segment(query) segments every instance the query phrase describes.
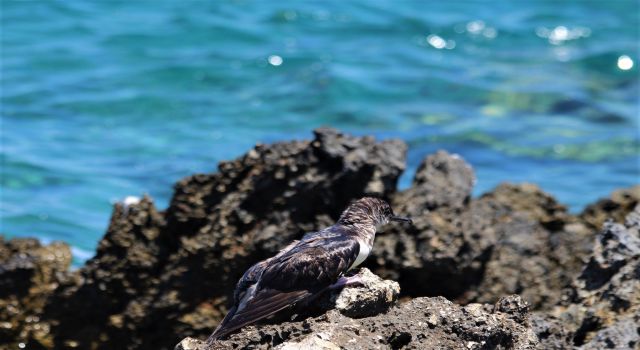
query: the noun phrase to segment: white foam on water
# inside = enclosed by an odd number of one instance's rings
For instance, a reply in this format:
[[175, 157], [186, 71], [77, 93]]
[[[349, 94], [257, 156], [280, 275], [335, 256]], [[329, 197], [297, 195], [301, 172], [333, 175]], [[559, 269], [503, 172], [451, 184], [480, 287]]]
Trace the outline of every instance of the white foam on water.
[[141, 200], [141, 198], [136, 196], [128, 196], [126, 197], [125, 197], [122, 203], [123, 203], [125, 207], [128, 207], [132, 205], [138, 204]]

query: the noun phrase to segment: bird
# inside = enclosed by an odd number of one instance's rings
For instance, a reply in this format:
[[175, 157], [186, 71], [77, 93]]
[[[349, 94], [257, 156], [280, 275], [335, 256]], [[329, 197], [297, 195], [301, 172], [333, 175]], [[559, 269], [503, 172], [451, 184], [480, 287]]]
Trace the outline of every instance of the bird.
[[345, 277], [345, 273], [362, 264], [372, 250], [376, 232], [384, 225], [392, 221], [411, 223], [411, 219], [394, 215], [390, 206], [385, 200], [373, 197], [365, 197], [351, 203], [343, 212], [335, 224], [316, 232], [307, 233], [299, 240], [295, 240], [272, 257], [257, 263], [249, 268], [236, 284], [233, 296], [233, 305], [227, 314], [207, 340], [208, 344], [245, 326], [272, 315], [292, 305], [308, 302], [325, 291], [359, 283], [358, 276]]

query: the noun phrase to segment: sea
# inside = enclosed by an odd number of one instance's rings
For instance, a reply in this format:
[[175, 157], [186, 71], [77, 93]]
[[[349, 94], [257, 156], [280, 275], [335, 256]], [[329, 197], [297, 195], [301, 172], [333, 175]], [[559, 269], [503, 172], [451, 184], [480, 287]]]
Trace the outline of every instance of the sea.
[[1, 101], [0, 148], [1, 171], [0, 232], [6, 237], [36, 237], [45, 242], [60, 240], [71, 244], [76, 266], [91, 257], [108, 223], [113, 204], [129, 196], [151, 195], [161, 209], [166, 208], [175, 182], [189, 174], [216, 172], [218, 161], [237, 158], [257, 143], [310, 138], [315, 127], [331, 126], [356, 135], [374, 135], [377, 139], [402, 138], [409, 146], [407, 171], [400, 180], [400, 188], [408, 188], [416, 168], [425, 156], [441, 149], [461, 155], [474, 167], [477, 177], [475, 197], [505, 181], [537, 183], [575, 213], [616, 189], [640, 183], [640, 2], [619, 0], [561, 1], [189, 1], [19, 1], [1, 0]]

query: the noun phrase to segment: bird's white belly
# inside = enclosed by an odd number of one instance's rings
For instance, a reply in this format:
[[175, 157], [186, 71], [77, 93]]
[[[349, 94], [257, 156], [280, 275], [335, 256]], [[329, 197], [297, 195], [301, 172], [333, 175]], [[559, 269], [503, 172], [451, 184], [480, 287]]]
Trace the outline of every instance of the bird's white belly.
[[371, 247], [367, 244], [363, 242], [360, 240], [358, 240], [359, 246], [359, 253], [355, 261], [351, 267], [348, 269], [352, 269], [360, 265], [368, 256], [371, 250]]

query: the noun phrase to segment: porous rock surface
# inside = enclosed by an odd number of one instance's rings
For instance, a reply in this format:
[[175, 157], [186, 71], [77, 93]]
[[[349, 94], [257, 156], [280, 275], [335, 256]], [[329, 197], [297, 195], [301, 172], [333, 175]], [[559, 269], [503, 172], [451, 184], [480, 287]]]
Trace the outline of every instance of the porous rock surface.
[[[337, 344], [342, 328], [330, 328], [328, 320], [368, 325], [390, 339], [378, 344], [381, 348], [398, 348], [419, 340], [418, 330], [408, 331], [422, 321], [404, 305], [420, 305], [452, 314], [468, 312], [466, 304], [483, 310], [483, 318], [509, 314], [487, 308], [508, 295], [519, 294], [533, 312], [518, 311], [509, 318], [529, 334], [535, 333], [540, 348], [611, 345], [607, 339], [634, 339], [631, 324], [638, 300], [629, 295], [628, 287], [639, 280], [632, 258], [609, 260], [618, 245], [611, 242], [630, 242], [622, 234], [603, 241], [598, 233], [608, 218], [620, 223], [640, 200], [640, 186], [620, 190], [575, 215], [534, 184], [503, 184], [476, 199], [470, 196], [476, 179], [472, 167], [457, 155], [441, 151], [425, 157], [407, 190], [397, 191], [397, 180], [404, 169], [405, 143], [395, 140], [377, 141], [370, 137], [353, 137], [332, 129], [318, 129], [312, 139], [257, 146], [236, 160], [220, 163], [216, 173], [194, 175], [177, 182], [169, 208], [160, 212], [149, 197], [115, 205], [107, 232], [100, 242], [96, 255], [79, 270], [69, 272], [64, 264], [52, 264], [54, 274], [42, 284], [8, 262], [20, 254], [11, 245], [27, 244], [29, 253], [43, 249], [36, 241], [0, 241], [0, 282], [10, 286], [0, 297], [0, 302], [27, 316], [2, 316], [0, 328], [0, 345], [25, 343], [26, 348], [88, 349], [169, 349], [186, 336], [205, 339], [226, 313], [235, 283], [249, 265], [270, 256], [302, 234], [333, 224], [350, 201], [369, 194], [390, 200], [396, 213], [413, 217], [414, 225], [391, 224], [378, 234], [372, 254], [364, 264], [377, 276], [400, 283], [402, 301], [379, 310], [353, 309], [354, 313], [335, 311], [336, 301], [330, 311], [307, 315], [312, 331], [284, 340], [277, 346], [293, 348], [309, 344]], [[481, 343], [490, 333], [465, 333], [448, 323], [447, 327], [438, 326], [423, 334], [443, 340], [443, 348], [464, 346], [486, 348]], [[257, 339], [264, 330], [281, 334], [304, 328], [304, 316], [247, 328]], [[532, 343], [513, 340], [502, 348], [529, 347]], [[361, 290], [344, 300], [358, 302], [365, 299]], [[35, 319], [40, 333], [25, 331]], [[619, 230], [623, 226], [607, 223], [604, 231]], [[520, 309], [519, 303], [504, 303], [501, 307]], [[31, 259], [37, 267], [47, 260]], [[49, 267], [27, 268], [36, 272]], [[316, 333], [322, 336], [300, 337]], [[24, 287], [42, 285], [47, 288]]]
[[[378, 235], [372, 256], [368, 263], [374, 272], [386, 278], [399, 281], [405, 293], [412, 296], [431, 295], [443, 295], [461, 302], [494, 302], [503, 295], [522, 294], [534, 309], [547, 309], [558, 303], [563, 288], [567, 287], [579, 271], [592, 244], [594, 234], [587, 225], [568, 213], [566, 208], [533, 184], [503, 184], [477, 199], [470, 199], [474, 176], [471, 167], [460, 157], [441, 151], [426, 158], [419, 168], [411, 187], [393, 197], [394, 210], [412, 217], [414, 225], [409, 227], [395, 226]], [[440, 201], [434, 200], [434, 193]]]
[[627, 215], [624, 223], [605, 222], [603, 229], [596, 238], [593, 252], [584, 268], [568, 292], [567, 302], [554, 311], [573, 334], [573, 344], [583, 349], [602, 349], [607, 348], [622, 349], [627, 348], [632, 349], [640, 347], [640, 205], [637, 205], [632, 213]]
[[640, 184], [630, 188], [620, 189], [613, 192], [609, 198], [603, 198], [592, 204], [587, 206], [579, 217], [598, 231], [608, 219], [620, 223], [624, 222], [625, 216], [637, 206], [640, 202]]
[[397, 282], [389, 280], [383, 280], [366, 268], [362, 268], [355, 276], [359, 279], [359, 283], [347, 287], [338, 292], [327, 293], [328, 297], [320, 300], [319, 305], [326, 310], [334, 309], [338, 311], [342, 314], [351, 318], [362, 318], [376, 315], [384, 312], [396, 302], [400, 293], [400, 287]]
[[68, 275], [67, 271], [71, 262], [71, 250], [66, 244], [59, 242], [54, 242], [48, 245], [43, 245], [35, 239], [17, 238], [6, 240], [0, 235], [0, 345], [15, 349], [24, 348], [26, 343], [30, 343], [32, 348], [49, 348], [53, 346], [49, 333], [49, 324], [41, 321], [41, 314], [48, 297]]
[[217, 341], [209, 345], [191, 338], [185, 339], [175, 347], [180, 350], [249, 349], [410, 349], [493, 349], [497, 348], [520, 349], [534, 349], [537, 342], [536, 335], [529, 326], [527, 320], [528, 313], [526, 304], [518, 295], [503, 297], [496, 305], [469, 304], [465, 306], [455, 304], [442, 297], [420, 297], [392, 307], [385, 313], [363, 318], [351, 318], [342, 314], [337, 310], [331, 310], [320, 316], [297, 321], [246, 327], [242, 332], [230, 336], [226, 339]]

